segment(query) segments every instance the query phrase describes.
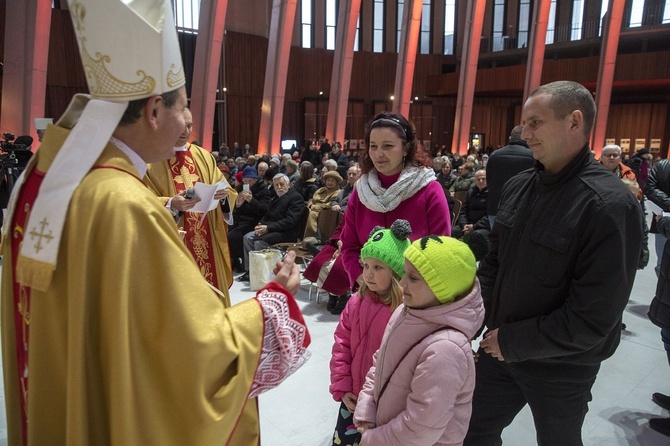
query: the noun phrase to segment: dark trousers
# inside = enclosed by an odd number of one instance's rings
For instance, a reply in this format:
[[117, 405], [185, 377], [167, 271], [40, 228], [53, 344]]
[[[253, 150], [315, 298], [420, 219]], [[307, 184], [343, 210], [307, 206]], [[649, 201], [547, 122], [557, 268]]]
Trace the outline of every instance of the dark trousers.
[[670, 330], [665, 329], [661, 329], [661, 336], [664, 346], [668, 359], [669, 365], [670, 363]]
[[333, 446], [352, 446], [360, 444], [362, 435], [356, 429], [353, 422], [353, 413], [349, 411], [344, 403], [341, 403], [336, 426], [333, 436]]
[[231, 258], [233, 262], [233, 265], [236, 265], [237, 259], [243, 259], [244, 257], [243, 237], [249, 232], [254, 230], [255, 224], [248, 222], [243, 222], [237, 223], [228, 230], [228, 241]]
[[501, 434], [504, 428], [508, 426], [527, 403], [532, 411], [539, 446], [582, 446], [581, 431], [585, 416], [588, 411], [588, 402], [592, 400], [591, 389], [596, 377], [598, 367], [589, 368], [589, 375], [581, 380], [561, 381], [559, 372], [546, 379], [529, 376], [518, 369], [494, 358], [480, 349], [478, 362], [476, 364], [476, 383], [473, 401], [473, 409], [468, 432], [464, 442], [464, 446], [498, 446], [502, 444]]

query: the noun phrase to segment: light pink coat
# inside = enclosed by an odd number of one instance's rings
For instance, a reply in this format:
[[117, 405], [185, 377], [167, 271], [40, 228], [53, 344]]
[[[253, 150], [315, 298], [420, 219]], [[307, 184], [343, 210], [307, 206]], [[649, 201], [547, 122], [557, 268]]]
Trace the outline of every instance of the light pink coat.
[[[470, 341], [483, 322], [484, 312], [479, 283], [475, 278], [475, 285], [468, 295], [456, 302], [423, 309], [411, 309], [402, 305], [394, 312], [385, 332], [381, 347], [377, 352], [359, 397], [354, 416], [355, 420], [374, 422], [378, 426], [363, 433], [361, 446], [461, 445], [467, 432], [472, 408], [472, 399], [475, 383], [475, 366]], [[391, 375], [390, 382], [378, 405], [379, 392]], [[397, 365], [405, 352], [421, 338], [421, 342]], [[427, 337], [439, 326], [453, 327]]]
[[374, 292], [369, 292], [364, 299], [360, 299], [358, 293], [351, 296], [342, 314], [334, 335], [335, 339], [330, 363], [331, 377], [330, 391], [336, 401], [340, 401], [344, 393], [351, 392], [357, 395], [362, 389], [368, 371], [372, 365], [372, 357], [379, 347], [387, 324], [391, 316], [390, 306], [383, 304]]

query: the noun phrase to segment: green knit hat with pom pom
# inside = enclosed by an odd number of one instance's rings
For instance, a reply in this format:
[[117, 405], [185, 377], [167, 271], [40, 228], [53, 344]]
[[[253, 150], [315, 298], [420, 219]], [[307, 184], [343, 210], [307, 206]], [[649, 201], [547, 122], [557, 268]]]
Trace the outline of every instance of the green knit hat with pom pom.
[[396, 274], [401, 277], [405, 274], [403, 252], [410, 246], [410, 242], [408, 238], [411, 232], [410, 222], [400, 219], [394, 222], [389, 229], [378, 226], [372, 229], [368, 240], [363, 247], [361, 251], [361, 259], [370, 258], [374, 258], [380, 261], [386, 265]]

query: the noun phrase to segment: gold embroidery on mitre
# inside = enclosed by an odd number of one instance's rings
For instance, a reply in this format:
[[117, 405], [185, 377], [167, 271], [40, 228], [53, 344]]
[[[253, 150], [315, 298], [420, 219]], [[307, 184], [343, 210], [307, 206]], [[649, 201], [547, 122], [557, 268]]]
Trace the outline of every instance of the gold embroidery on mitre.
[[81, 56], [84, 69], [88, 82], [90, 93], [95, 96], [109, 98], [120, 98], [146, 96], [150, 94], [154, 91], [156, 83], [153, 77], [147, 76], [145, 72], [141, 70], [135, 72], [141, 79], [137, 82], [125, 82], [117, 78], [110, 73], [106, 66], [111, 60], [109, 56], [96, 52], [96, 58], [91, 57], [85, 46], [86, 42], [84, 20], [86, 13], [85, 6], [78, 2], [73, 1], [70, 6], [81, 45]]
[[178, 71], [176, 72], [173, 71], [175, 66], [173, 63], [170, 70], [167, 75], [167, 85], [170, 87], [174, 87], [185, 83], [185, 76], [183, 66], [180, 66]]
[[149, 76], [142, 70], [139, 70], [135, 73], [142, 78], [136, 83], [125, 82], [113, 76], [107, 69], [105, 64], [111, 61], [110, 57], [96, 52], [97, 59], [93, 59], [88, 53], [84, 45], [86, 39], [82, 37], [82, 59], [87, 79], [89, 79], [89, 87], [91, 94], [99, 97], [116, 98], [121, 97], [146, 96], [155, 90], [155, 81], [153, 77]]

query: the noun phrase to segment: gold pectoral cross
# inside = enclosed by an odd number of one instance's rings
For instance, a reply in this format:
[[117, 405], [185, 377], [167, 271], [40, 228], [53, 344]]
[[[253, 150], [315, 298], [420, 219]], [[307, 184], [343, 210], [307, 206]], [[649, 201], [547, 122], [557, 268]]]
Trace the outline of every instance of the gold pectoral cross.
[[174, 181], [178, 183], [184, 184], [186, 190], [187, 189], [193, 187], [194, 182], [198, 181], [198, 175], [190, 173], [188, 169], [184, 165], [180, 169], [181, 174], [174, 177]]
[[45, 217], [39, 224], [41, 228], [40, 233], [36, 232], [34, 227], [29, 233], [31, 240], [35, 237], [38, 237], [37, 243], [34, 246], [37, 254], [43, 247], [41, 243], [42, 239], [46, 239], [46, 243], [48, 243], [54, 238], [52, 235], [52, 231], [50, 230], [45, 234], [45, 229], [49, 224]]

